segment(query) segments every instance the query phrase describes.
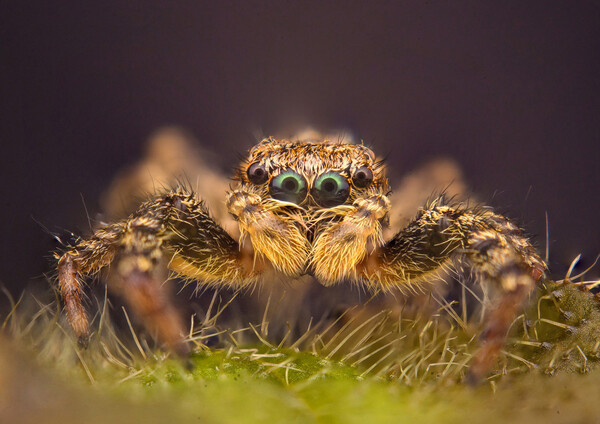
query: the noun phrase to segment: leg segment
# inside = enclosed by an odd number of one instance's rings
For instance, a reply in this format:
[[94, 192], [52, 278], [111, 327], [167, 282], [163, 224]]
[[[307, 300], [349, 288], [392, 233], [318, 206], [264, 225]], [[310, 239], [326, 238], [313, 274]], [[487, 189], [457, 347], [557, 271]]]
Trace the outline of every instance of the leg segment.
[[367, 255], [367, 245], [369, 240], [374, 247], [383, 244], [381, 220], [388, 212], [391, 204], [385, 195], [373, 195], [368, 197], [358, 199], [354, 202], [352, 211], [345, 214], [342, 220], [318, 234], [313, 245], [311, 264], [314, 270], [315, 275], [321, 283], [328, 285], [338, 282], [344, 278], [356, 277], [355, 268]]
[[86, 345], [89, 334], [89, 326], [83, 303], [83, 279], [112, 263], [118, 277], [116, 286], [149, 329], [158, 333], [159, 339], [176, 352], [184, 353], [188, 350], [182, 343], [183, 323], [161, 287], [162, 282], [156, 270], [163, 261], [169, 262], [169, 267], [182, 276], [238, 286], [250, 283], [259, 272], [240, 250], [237, 242], [212, 220], [203, 206], [189, 190], [181, 189], [156, 197], [145, 203], [127, 219], [99, 230], [90, 238], [80, 242], [58, 258], [58, 282], [66, 306], [67, 316], [81, 344]]
[[112, 261], [118, 249], [119, 241], [122, 236], [124, 227], [122, 223], [117, 223], [97, 231], [90, 239], [81, 241], [74, 247], [63, 254], [60, 258], [56, 255], [59, 260], [57, 266], [59, 287], [64, 301], [68, 319], [78, 339], [78, 343], [83, 347], [87, 346], [89, 335], [89, 321], [83, 303], [84, 296], [82, 279], [83, 275], [93, 275]]
[[165, 289], [161, 280], [155, 277], [154, 272], [145, 272], [138, 269], [127, 274], [118, 277], [117, 290], [127, 302], [135, 314], [152, 333], [156, 334], [158, 340], [162, 341], [173, 352], [181, 356], [189, 354], [189, 347], [184, 341], [184, 324], [181, 317], [171, 302], [169, 294]]
[[68, 319], [78, 339], [78, 343], [83, 347], [87, 347], [89, 335], [89, 321], [82, 301], [83, 297], [81, 282], [78, 277], [76, 267], [72, 256], [65, 254], [60, 260], [58, 266], [59, 274], [58, 278], [59, 280], [61, 293], [65, 303], [65, 307]]
[[383, 246], [363, 260], [356, 269], [368, 285], [374, 288], [388, 289], [418, 283], [428, 274], [450, 265], [455, 261], [461, 261], [470, 268], [479, 279], [493, 282], [501, 293], [497, 305], [488, 313], [482, 338], [484, 343], [472, 361], [469, 378], [471, 382], [479, 381], [490, 369], [504, 343], [510, 324], [536, 283], [544, 274], [546, 266], [519, 228], [503, 217], [488, 210], [472, 211], [465, 209], [455, 209], [433, 203], [419, 212], [415, 220]]
[[266, 259], [278, 270], [289, 276], [299, 276], [304, 272], [310, 249], [305, 230], [298, 215], [298, 208], [290, 204], [270, 199], [264, 202], [259, 195], [240, 190], [236, 190], [228, 194], [227, 206], [231, 214], [237, 219], [243, 234], [248, 234], [255, 252]]

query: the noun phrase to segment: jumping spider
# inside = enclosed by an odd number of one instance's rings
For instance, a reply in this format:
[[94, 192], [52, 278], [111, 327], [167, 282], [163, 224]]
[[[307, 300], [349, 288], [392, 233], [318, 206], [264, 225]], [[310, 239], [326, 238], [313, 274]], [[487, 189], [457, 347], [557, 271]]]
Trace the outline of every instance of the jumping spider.
[[241, 235], [238, 242], [211, 218], [207, 209], [190, 188], [182, 186], [152, 197], [127, 218], [100, 228], [91, 236], [58, 255], [58, 280], [69, 321], [82, 345], [86, 345], [90, 330], [83, 302], [83, 278], [111, 265], [117, 277], [113, 283], [143, 322], [173, 351], [185, 356], [189, 349], [183, 338], [184, 328], [182, 319], [161, 288], [162, 281], [157, 270], [163, 262], [179, 277], [217, 286], [245, 287], [253, 285], [272, 272], [295, 278], [309, 273], [325, 286], [347, 281], [363, 283], [368, 289], [385, 291], [419, 284], [426, 278], [453, 266], [461, 270], [467, 268], [480, 280], [492, 283], [501, 293], [497, 303], [487, 314], [482, 345], [472, 360], [469, 377], [475, 382], [487, 374], [503, 345], [509, 327], [525, 299], [545, 273], [546, 266], [521, 230], [507, 219], [487, 208], [445, 205], [441, 197], [428, 202], [408, 225], [388, 240], [384, 240], [383, 232], [390, 210], [389, 191], [384, 165], [368, 147], [338, 141], [293, 141], [266, 138], [252, 148], [237, 170], [226, 200], [227, 209], [238, 223]]

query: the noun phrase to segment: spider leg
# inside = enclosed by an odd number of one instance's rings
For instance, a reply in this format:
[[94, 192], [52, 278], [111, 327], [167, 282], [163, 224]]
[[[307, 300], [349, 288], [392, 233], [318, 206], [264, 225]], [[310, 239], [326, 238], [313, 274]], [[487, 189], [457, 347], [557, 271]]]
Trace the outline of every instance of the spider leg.
[[258, 258], [266, 258], [273, 267], [289, 276], [300, 276], [304, 271], [310, 248], [306, 235], [306, 228], [303, 228], [302, 219], [299, 217], [297, 207], [291, 204], [270, 199], [266, 202], [257, 194], [238, 189], [228, 193], [226, 204], [231, 214], [236, 217], [243, 234], [248, 234]]
[[367, 255], [367, 242], [371, 241], [375, 246], [383, 244], [381, 219], [388, 214], [390, 203], [386, 196], [379, 194], [374, 194], [364, 198], [360, 198], [355, 201], [350, 212], [345, 213], [342, 220], [328, 227], [316, 237], [311, 254], [311, 263], [315, 275], [323, 285], [328, 285], [338, 282], [347, 277], [356, 277], [355, 268]]
[[143, 204], [129, 218], [96, 231], [89, 239], [83, 240], [60, 256], [58, 263], [58, 282], [66, 307], [68, 319], [82, 345], [86, 346], [89, 335], [89, 325], [83, 302], [83, 279], [112, 263], [117, 276], [115, 288], [122, 293], [135, 312], [149, 329], [158, 333], [159, 340], [165, 342], [169, 348], [179, 353], [188, 352], [182, 341], [183, 324], [162, 285], [159, 275], [161, 263], [166, 262], [171, 269], [181, 276], [210, 283], [222, 283], [238, 287], [252, 282], [261, 271], [260, 264], [249, 260], [250, 251], [240, 250], [238, 243], [209, 216], [208, 212], [192, 192], [183, 187], [174, 191], [155, 197]]
[[238, 226], [226, 209], [224, 202], [224, 194], [230, 186], [230, 177], [222, 173], [217, 167], [212, 153], [202, 148], [199, 142], [188, 131], [175, 127], [162, 127], [153, 133], [146, 142], [145, 154], [141, 161], [129, 168], [122, 170], [113, 180], [101, 199], [102, 208], [112, 221], [125, 218], [137, 210], [143, 198], [149, 193], [155, 193], [165, 187], [175, 187], [181, 179], [189, 181], [197, 197], [202, 199], [209, 207], [213, 218], [237, 240]]
[[490, 369], [503, 345], [510, 325], [524, 301], [544, 274], [547, 267], [519, 228], [505, 218], [485, 209], [476, 211], [439, 205], [437, 200], [418, 212], [417, 218], [384, 245], [366, 257], [357, 267], [357, 271], [367, 285], [385, 290], [394, 287], [404, 287], [422, 282], [425, 277], [445, 267], [460, 263], [469, 267], [480, 280], [489, 281], [499, 289], [500, 297], [497, 303], [487, 315], [482, 336], [483, 343], [473, 358], [468, 378], [471, 383], [482, 379]]
[[437, 158], [424, 163], [419, 166], [411, 172], [403, 176], [399, 182], [395, 184], [389, 197], [392, 206], [389, 218], [391, 236], [408, 225], [410, 221], [424, 204], [432, 197], [431, 193], [443, 193], [444, 197], [462, 201], [468, 198], [473, 199], [473, 195], [468, 193], [467, 185], [464, 180], [461, 168], [453, 161], [447, 158]]
[[78, 339], [78, 343], [85, 348], [88, 344], [89, 332], [89, 321], [83, 303], [84, 296], [83, 289], [82, 275], [93, 275], [112, 261], [118, 249], [118, 243], [125, 227], [121, 222], [98, 230], [94, 235], [87, 240], [82, 240], [74, 247], [63, 254], [60, 258], [56, 254], [58, 260], [57, 264], [59, 288], [63, 298], [68, 319]]
[[60, 260], [58, 267], [59, 274], [58, 278], [61, 292], [63, 298], [68, 319], [78, 339], [78, 343], [83, 347], [87, 347], [89, 335], [89, 321], [83, 303], [82, 283], [77, 275], [78, 273], [72, 256], [65, 254]]
[[[184, 324], [181, 317], [172, 303], [169, 295], [160, 279], [156, 278], [155, 272], [149, 271], [142, 271], [138, 266], [136, 269], [129, 272], [125, 275], [119, 276], [116, 291], [122, 295], [135, 314], [151, 332], [155, 333], [158, 339], [165, 343], [170, 350], [181, 356], [189, 354], [189, 347], [183, 340]], [[130, 258], [136, 260], [141, 258]]]

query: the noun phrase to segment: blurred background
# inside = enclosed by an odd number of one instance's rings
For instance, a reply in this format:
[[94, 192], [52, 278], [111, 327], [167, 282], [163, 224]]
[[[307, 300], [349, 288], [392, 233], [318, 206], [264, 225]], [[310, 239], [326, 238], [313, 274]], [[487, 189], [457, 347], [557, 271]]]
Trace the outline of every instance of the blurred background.
[[[49, 269], [49, 252], [59, 245], [47, 232], [86, 234], [90, 228], [82, 197], [92, 219], [100, 213], [99, 197], [119, 170], [141, 158], [148, 135], [162, 125], [178, 125], [192, 132], [205, 148], [217, 154], [216, 164], [227, 173], [258, 135], [285, 134], [309, 126], [325, 131], [344, 127], [387, 158], [393, 181], [429, 159], [442, 156], [458, 161], [475, 195], [525, 226], [543, 252], [547, 212], [552, 275], [561, 279], [575, 255], [583, 254], [578, 271], [590, 265], [600, 250], [599, 187], [600, 177], [600, 5], [595, 1], [479, 2], [454, 1], [374, 2], [257, 2], [253, 1], [167, 2], [148, 0], [141, 2], [4, 2], [0, 16], [0, 111], [1, 241], [0, 282], [16, 293], [28, 285], [48, 284], [40, 276]], [[600, 276], [597, 267], [589, 278]]]

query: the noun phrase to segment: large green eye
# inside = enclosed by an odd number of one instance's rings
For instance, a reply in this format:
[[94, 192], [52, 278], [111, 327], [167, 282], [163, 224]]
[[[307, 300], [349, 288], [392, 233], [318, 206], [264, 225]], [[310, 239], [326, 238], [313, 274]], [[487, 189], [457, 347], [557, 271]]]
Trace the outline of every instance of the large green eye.
[[304, 178], [295, 172], [290, 170], [287, 170], [272, 179], [270, 186], [270, 195], [275, 199], [300, 204], [305, 198], [307, 193], [306, 182]]
[[326, 207], [333, 207], [344, 203], [348, 197], [349, 193], [349, 184], [345, 177], [335, 172], [328, 172], [319, 176], [316, 180], [311, 193], [316, 202], [321, 206]]

